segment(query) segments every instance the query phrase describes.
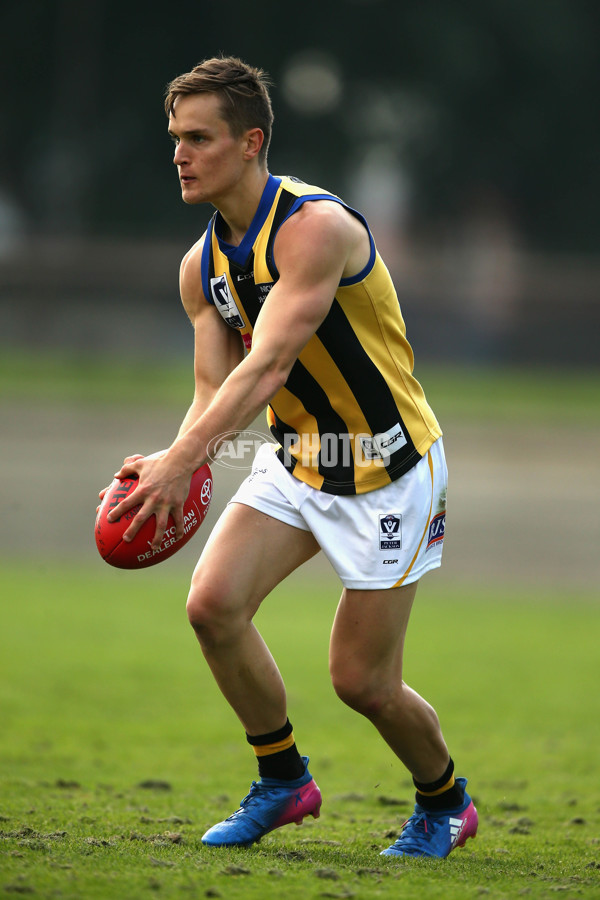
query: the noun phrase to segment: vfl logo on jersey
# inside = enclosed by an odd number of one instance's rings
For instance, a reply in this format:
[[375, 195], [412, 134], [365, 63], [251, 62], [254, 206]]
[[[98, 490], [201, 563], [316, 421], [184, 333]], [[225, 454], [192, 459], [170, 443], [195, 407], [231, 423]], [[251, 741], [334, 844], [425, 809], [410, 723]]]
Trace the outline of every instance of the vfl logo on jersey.
[[215, 306], [226, 323], [232, 327], [239, 329], [244, 327], [244, 321], [238, 308], [227, 281], [227, 276], [225, 274], [210, 279], [210, 286], [213, 299]]
[[387, 460], [394, 453], [408, 443], [401, 426], [400, 423], [397, 423], [386, 432], [379, 433], [370, 437], [360, 437], [363, 453], [366, 460]]
[[380, 546], [380, 550], [400, 549], [402, 544], [401, 538], [402, 526], [402, 518], [401, 514], [389, 514], [379, 517], [379, 528], [380, 534], [379, 538]]
[[436, 515], [430, 522], [426, 551], [430, 549], [433, 545], [442, 543], [444, 539], [446, 510]]

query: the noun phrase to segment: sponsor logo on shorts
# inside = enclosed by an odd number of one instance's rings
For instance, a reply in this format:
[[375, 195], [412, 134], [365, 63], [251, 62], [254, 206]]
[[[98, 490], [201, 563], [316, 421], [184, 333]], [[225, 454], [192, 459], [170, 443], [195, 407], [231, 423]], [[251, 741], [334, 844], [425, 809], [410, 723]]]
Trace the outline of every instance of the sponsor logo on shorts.
[[392, 565], [394, 564], [398, 564], [399, 560], [397, 559], [384, 559], [383, 562], [384, 566], [386, 564]]
[[380, 550], [384, 551], [396, 549], [401, 549], [402, 543], [402, 518], [401, 514], [387, 514], [379, 517], [379, 540]]
[[445, 530], [445, 523], [446, 511], [444, 510], [435, 516], [430, 523], [426, 551], [436, 544], [440, 544], [443, 542]]
[[268, 469], [264, 467], [258, 468], [260, 467], [253, 467], [251, 474], [248, 478], [248, 483], [252, 483], [255, 479], [267, 474]]

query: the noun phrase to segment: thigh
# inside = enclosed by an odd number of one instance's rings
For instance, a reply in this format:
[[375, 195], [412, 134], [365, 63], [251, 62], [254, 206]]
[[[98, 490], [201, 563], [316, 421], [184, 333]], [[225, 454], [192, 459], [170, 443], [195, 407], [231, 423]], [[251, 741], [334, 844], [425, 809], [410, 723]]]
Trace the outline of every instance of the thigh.
[[391, 670], [397, 675], [401, 674], [405, 636], [418, 582], [390, 589], [366, 590], [344, 589], [336, 614], [332, 630], [330, 646], [330, 662], [332, 669], [355, 669], [363, 678], [368, 671]]
[[269, 592], [299, 566], [317, 553], [320, 547], [310, 532], [291, 526], [245, 504], [234, 502], [227, 506], [213, 529], [196, 567], [192, 582], [192, 590], [205, 590], [230, 610], [246, 608], [251, 616]]

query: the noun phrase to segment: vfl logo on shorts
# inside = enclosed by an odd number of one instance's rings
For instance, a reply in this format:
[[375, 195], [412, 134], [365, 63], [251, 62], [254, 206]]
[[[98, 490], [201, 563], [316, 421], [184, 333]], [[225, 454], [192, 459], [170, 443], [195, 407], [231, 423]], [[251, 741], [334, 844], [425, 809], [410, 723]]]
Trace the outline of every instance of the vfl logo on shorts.
[[388, 514], [379, 518], [379, 529], [380, 533], [379, 537], [380, 549], [384, 551], [394, 549], [401, 549], [402, 518], [401, 514]]
[[232, 327], [239, 329], [244, 327], [244, 321], [229, 287], [227, 277], [224, 273], [223, 275], [216, 277], [210, 279], [210, 286], [213, 299], [216, 308], [226, 323]]
[[446, 510], [436, 515], [430, 522], [426, 551], [436, 544], [441, 544], [444, 539]]

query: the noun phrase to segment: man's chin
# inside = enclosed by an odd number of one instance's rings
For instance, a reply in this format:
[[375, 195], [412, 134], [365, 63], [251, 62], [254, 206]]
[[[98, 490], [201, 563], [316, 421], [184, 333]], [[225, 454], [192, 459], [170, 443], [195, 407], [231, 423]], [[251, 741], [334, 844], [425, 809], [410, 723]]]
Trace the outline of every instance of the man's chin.
[[202, 199], [196, 196], [191, 192], [182, 190], [182, 201], [188, 205], [195, 205], [203, 202]]

